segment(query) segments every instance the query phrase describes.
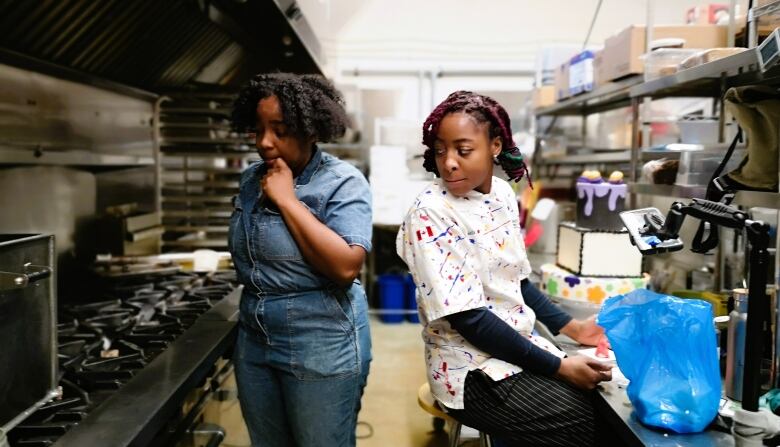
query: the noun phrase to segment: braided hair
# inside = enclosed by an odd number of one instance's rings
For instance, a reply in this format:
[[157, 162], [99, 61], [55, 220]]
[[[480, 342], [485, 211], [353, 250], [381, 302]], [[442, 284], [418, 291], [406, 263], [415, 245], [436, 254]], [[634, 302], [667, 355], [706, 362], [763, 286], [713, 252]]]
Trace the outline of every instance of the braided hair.
[[324, 77], [317, 75], [297, 75], [288, 73], [256, 74], [241, 90], [233, 105], [232, 116], [233, 127], [239, 132], [254, 131], [257, 121], [257, 107], [260, 100], [273, 96], [277, 97], [281, 107], [284, 123], [291, 134], [304, 139], [313, 137], [320, 142], [331, 142], [343, 135], [348, 125], [348, 120], [344, 107], [344, 100], [336, 88]]
[[432, 111], [425, 121], [423, 127], [423, 138], [422, 142], [427, 148], [423, 154], [424, 160], [423, 166], [428, 171], [440, 176], [436, 166], [434, 145], [441, 121], [446, 115], [459, 112], [466, 113], [481, 124], [488, 124], [489, 139], [500, 137], [502, 144], [502, 149], [496, 159], [495, 163], [501, 166], [511, 181], [519, 182], [525, 175], [531, 188], [532, 186], [530, 174], [520, 151], [513, 140], [509, 117], [506, 111], [500, 104], [490, 97], [467, 91], [456, 91], [450, 95]]

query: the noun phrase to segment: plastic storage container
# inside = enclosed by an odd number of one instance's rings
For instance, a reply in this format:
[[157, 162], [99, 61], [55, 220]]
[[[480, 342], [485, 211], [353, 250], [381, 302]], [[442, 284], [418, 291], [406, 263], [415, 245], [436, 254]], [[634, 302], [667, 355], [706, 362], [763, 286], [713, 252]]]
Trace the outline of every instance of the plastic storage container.
[[403, 276], [395, 274], [385, 274], [379, 276], [377, 282], [380, 304], [380, 320], [386, 323], [399, 323], [404, 320], [405, 300], [405, 288]]
[[[679, 166], [676, 179], [676, 184], [685, 186], [696, 185], [706, 185], [711, 178], [713, 173], [720, 163], [725, 155], [726, 149], [708, 150], [684, 151], [680, 153]], [[745, 148], [736, 148], [729, 161], [723, 170], [723, 174], [727, 173], [739, 166], [745, 154]]]
[[[717, 118], [711, 117], [683, 117], [677, 123], [680, 133], [680, 139], [682, 143], [689, 144], [718, 144], [718, 122]], [[729, 144], [733, 139], [736, 133], [737, 126], [731, 123], [727, 123], [724, 130], [724, 141]]]
[[567, 154], [568, 138], [563, 135], [551, 135], [541, 140], [540, 145], [541, 158], [545, 160], [550, 159], [558, 159], [565, 158]]
[[416, 292], [416, 286], [414, 282], [411, 274], [408, 274], [405, 279], [405, 288], [406, 294], [405, 299], [406, 305], [406, 310], [409, 312], [405, 315], [408, 321], [414, 323], [419, 323], [419, 316], [417, 307]]
[[699, 51], [698, 49], [678, 48], [660, 48], [642, 56], [644, 63], [644, 77], [646, 81], [674, 74], [678, 71], [678, 65], [685, 59]]

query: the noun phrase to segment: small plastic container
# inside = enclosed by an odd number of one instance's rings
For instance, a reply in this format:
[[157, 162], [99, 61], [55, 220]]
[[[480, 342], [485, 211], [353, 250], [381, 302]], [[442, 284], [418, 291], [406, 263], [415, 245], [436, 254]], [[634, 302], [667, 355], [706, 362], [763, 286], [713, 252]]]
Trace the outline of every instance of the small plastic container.
[[[679, 165], [675, 184], [685, 186], [706, 185], [710, 180], [714, 171], [718, 167], [726, 153], [725, 149], [711, 150], [684, 151], [680, 153]], [[739, 166], [745, 154], [745, 148], [736, 148], [724, 169], [723, 174], [727, 173]]]
[[551, 135], [544, 138], [540, 141], [540, 146], [541, 158], [545, 160], [552, 159], [559, 159], [567, 156], [568, 138], [564, 135]]
[[405, 288], [403, 276], [395, 274], [385, 274], [378, 277], [377, 284], [379, 293], [380, 309], [380, 320], [385, 323], [397, 324], [403, 322], [404, 318], [405, 304]]
[[[718, 144], [718, 132], [719, 126], [717, 118], [713, 117], [686, 116], [678, 120], [677, 124], [679, 128], [681, 142], [687, 144]], [[724, 139], [726, 143], [730, 143], [736, 134], [736, 124], [727, 122], [724, 131]]]
[[682, 143], [691, 144], [713, 144], [717, 143], [718, 137], [718, 120], [714, 118], [708, 117], [695, 118], [689, 117], [684, 117], [678, 121], [678, 126], [680, 130], [680, 139]]
[[674, 74], [677, 72], [679, 64], [684, 60], [698, 51], [698, 49], [676, 48], [660, 48], [642, 56], [644, 63], [644, 77], [646, 81]]

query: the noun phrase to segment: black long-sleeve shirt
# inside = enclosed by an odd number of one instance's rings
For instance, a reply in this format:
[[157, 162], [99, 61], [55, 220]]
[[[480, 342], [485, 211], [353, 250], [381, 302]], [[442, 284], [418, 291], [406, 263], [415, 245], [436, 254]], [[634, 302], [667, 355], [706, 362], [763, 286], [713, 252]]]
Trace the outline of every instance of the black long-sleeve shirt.
[[[535, 345], [486, 308], [482, 307], [453, 314], [446, 317], [452, 327], [474, 346], [494, 357], [522, 367], [528, 371], [550, 376], [556, 373], [560, 366], [560, 358]], [[521, 290], [525, 303], [533, 309], [538, 319], [556, 334], [573, 318], [553, 304], [545, 295], [526, 279], [521, 282]]]

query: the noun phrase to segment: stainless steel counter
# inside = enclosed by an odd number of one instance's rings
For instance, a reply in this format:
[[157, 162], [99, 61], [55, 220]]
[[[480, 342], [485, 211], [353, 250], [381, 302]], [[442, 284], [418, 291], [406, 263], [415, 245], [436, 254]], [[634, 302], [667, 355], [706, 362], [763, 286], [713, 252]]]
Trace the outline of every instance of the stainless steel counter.
[[[704, 432], [693, 434], [684, 434], [668, 433], [645, 426], [637, 419], [632, 405], [628, 398], [625, 388], [620, 387], [613, 383], [605, 382], [599, 386], [595, 403], [598, 417], [605, 419], [622, 441], [631, 446], [676, 447], [726, 447], [735, 445], [734, 439], [728, 431], [711, 428]], [[563, 350], [572, 356], [581, 347], [564, 336], [557, 336], [556, 341]]]
[[[653, 429], [641, 424], [634, 413], [633, 407], [627, 396], [625, 388], [620, 387], [613, 383], [605, 382], [600, 385], [596, 402], [598, 417], [605, 418], [615, 432], [628, 446], [650, 446], [667, 447], [684, 446], [688, 447], [735, 446], [734, 439], [730, 433], [713, 429], [708, 430], [702, 433], [681, 435]], [[555, 262], [555, 254], [529, 253], [528, 254], [536, 279], [532, 275], [532, 280], [538, 281], [540, 277], [539, 272], [540, 266], [545, 263]], [[570, 355], [574, 355], [582, 347], [564, 335], [558, 335], [554, 340], [561, 348]]]

